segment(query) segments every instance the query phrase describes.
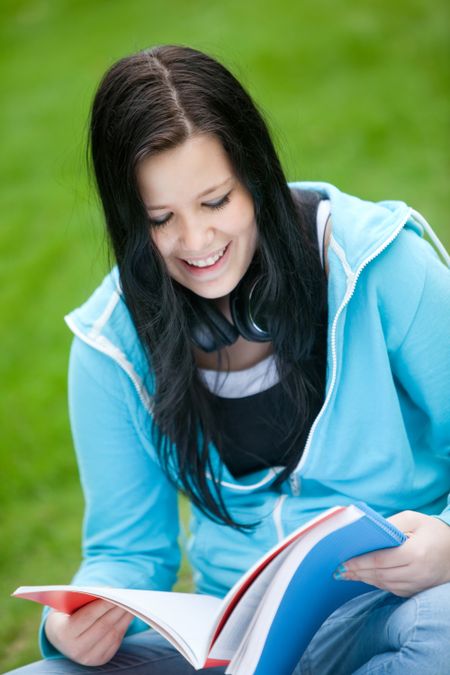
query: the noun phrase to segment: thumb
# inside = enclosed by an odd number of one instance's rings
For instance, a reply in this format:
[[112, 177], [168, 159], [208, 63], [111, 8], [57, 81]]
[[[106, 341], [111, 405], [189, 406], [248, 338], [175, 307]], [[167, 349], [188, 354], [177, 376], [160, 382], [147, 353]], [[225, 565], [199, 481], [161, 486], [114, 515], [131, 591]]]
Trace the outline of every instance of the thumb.
[[408, 535], [414, 532], [421, 525], [422, 519], [422, 514], [409, 510], [398, 513], [386, 519], [394, 525], [405, 534]]

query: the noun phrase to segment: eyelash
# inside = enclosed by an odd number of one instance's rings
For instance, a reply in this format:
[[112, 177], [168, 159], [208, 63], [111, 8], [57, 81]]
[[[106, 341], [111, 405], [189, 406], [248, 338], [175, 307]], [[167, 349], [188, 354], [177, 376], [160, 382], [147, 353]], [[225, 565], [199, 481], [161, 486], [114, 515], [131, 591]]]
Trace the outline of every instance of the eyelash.
[[[216, 204], [205, 204], [206, 207], [212, 209], [219, 210], [225, 207], [230, 201], [230, 193], [227, 193], [221, 201]], [[172, 214], [162, 221], [157, 221], [150, 218], [149, 217], [149, 221], [152, 226], [156, 228], [161, 228], [169, 222], [172, 217]]]

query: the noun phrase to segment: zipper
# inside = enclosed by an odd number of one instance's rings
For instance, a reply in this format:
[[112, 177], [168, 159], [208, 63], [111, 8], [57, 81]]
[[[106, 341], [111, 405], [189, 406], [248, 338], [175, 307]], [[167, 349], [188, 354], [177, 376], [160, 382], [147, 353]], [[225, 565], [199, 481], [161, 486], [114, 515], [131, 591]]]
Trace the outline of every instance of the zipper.
[[285, 501], [288, 495], [284, 494], [278, 497], [273, 510], [273, 518], [278, 539], [278, 542], [282, 541], [285, 535], [283, 526], [282, 522], [281, 513], [284, 501]]
[[[328, 405], [335, 386], [337, 371], [337, 357], [336, 342], [337, 324], [341, 314], [353, 295], [359, 277], [364, 268], [387, 248], [398, 235], [410, 218], [421, 224], [430, 236], [447, 264], [449, 264], [449, 257], [441, 243], [426, 220], [416, 210], [409, 208], [407, 214], [391, 235], [376, 251], [363, 261], [356, 273], [352, 272], [345, 257], [344, 251], [332, 236], [330, 243], [338, 256], [342, 264], [347, 277], [347, 289], [342, 302], [336, 313], [332, 326], [331, 337], [332, 363], [332, 378], [329, 390], [325, 401], [309, 432], [302, 456], [297, 466], [289, 477], [292, 496], [299, 496], [301, 491], [300, 478], [298, 474], [305, 462], [318, 424]], [[152, 399], [132, 365], [126, 358], [124, 354], [103, 336], [98, 336], [94, 339], [90, 339], [80, 331], [70, 317], [66, 315], [65, 320], [72, 332], [90, 346], [107, 355], [115, 361], [129, 376], [143, 405], [151, 415], [153, 408]], [[254, 489], [262, 486], [268, 482], [281, 471], [284, 467], [272, 467], [261, 481], [255, 484], [242, 486], [226, 481], [219, 481], [224, 486], [243, 491]], [[104, 312], [107, 320], [118, 298], [114, 298]], [[276, 507], [281, 514], [281, 508], [286, 495], [282, 495]], [[116, 278], [116, 293], [122, 296], [122, 290]], [[211, 475], [207, 472], [207, 478], [212, 479]], [[274, 518], [277, 517], [274, 511]]]
[[324, 413], [330, 401], [336, 381], [337, 371], [337, 360], [336, 337], [338, 320], [344, 309], [349, 302], [354, 293], [356, 285], [360, 275], [366, 266], [382, 253], [394, 240], [403, 228], [411, 216], [412, 209], [408, 207], [408, 212], [394, 231], [380, 246], [375, 252], [365, 259], [355, 273], [351, 272], [347, 262], [342, 260], [340, 256], [345, 254], [342, 249], [331, 235], [330, 247], [332, 246], [340, 259], [347, 274], [347, 288], [342, 302], [336, 313], [332, 326], [331, 335], [332, 367], [332, 377], [330, 387], [325, 401], [309, 432], [302, 456], [294, 472], [299, 472], [304, 465], [311, 446], [312, 440], [318, 424]]

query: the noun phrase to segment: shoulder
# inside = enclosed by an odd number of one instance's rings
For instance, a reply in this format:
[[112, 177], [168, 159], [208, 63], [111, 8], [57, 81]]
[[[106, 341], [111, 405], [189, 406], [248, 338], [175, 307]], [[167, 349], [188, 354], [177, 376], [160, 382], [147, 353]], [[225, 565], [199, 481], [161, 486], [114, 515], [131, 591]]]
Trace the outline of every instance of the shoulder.
[[363, 273], [364, 290], [366, 297], [373, 297], [376, 301], [380, 318], [390, 348], [395, 350], [401, 345], [420, 308], [421, 315], [425, 320], [434, 321], [436, 312], [444, 311], [444, 305], [448, 305], [450, 300], [450, 271], [440, 260], [434, 248], [413, 229], [406, 227], [401, 230], [393, 241], [369, 264]]
[[67, 314], [64, 319], [71, 331], [85, 343], [105, 353], [111, 353], [114, 349], [117, 357], [119, 349], [127, 354], [133, 355], [140, 343], [134, 323], [125, 301], [121, 287], [117, 268], [115, 266], [84, 303]]
[[116, 361], [103, 352], [94, 348], [82, 338], [75, 334], [73, 338], [70, 350], [69, 363], [69, 386], [78, 388], [84, 386], [89, 383], [95, 383], [96, 388], [106, 393], [111, 397], [124, 402], [124, 394], [126, 390], [126, 374]]
[[151, 398], [154, 386], [153, 378], [148, 358], [124, 299], [120, 285], [116, 267], [106, 277], [85, 303], [68, 314], [65, 318], [66, 323], [78, 340], [74, 341], [72, 362], [85, 364], [85, 370], [91, 370], [103, 381], [108, 377], [115, 379], [117, 368], [128, 384], [132, 384], [147, 410], [152, 410]]
[[[385, 290], [388, 285], [390, 289], [389, 295], [395, 295], [394, 291], [414, 293], [420, 292], [425, 282], [427, 276], [439, 277], [445, 280], [449, 278], [450, 270], [442, 262], [433, 246], [418, 233], [416, 229], [409, 227], [407, 223], [405, 226], [385, 248], [376, 257], [371, 265], [371, 276], [374, 283]], [[396, 285], [391, 285], [394, 280]]]

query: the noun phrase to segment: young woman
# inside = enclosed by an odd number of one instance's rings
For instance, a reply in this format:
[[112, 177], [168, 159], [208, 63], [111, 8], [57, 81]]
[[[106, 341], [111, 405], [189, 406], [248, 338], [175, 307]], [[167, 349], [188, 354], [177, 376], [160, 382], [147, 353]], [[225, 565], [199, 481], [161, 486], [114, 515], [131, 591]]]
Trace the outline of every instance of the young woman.
[[[253, 101], [229, 71], [209, 56], [188, 47], [158, 46], [120, 60], [105, 74], [92, 103], [90, 149], [98, 189], [117, 265], [85, 304], [65, 318], [75, 336], [71, 353], [69, 390], [71, 421], [86, 502], [82, 564], [73, 583], [167, 590], [173, 586], [179, 565], [177, 492], [186, 493], [192, 506], [191, 536], [187, 547], [198, 591], [221, 595], [278, 539], [327, 507], [364, 500], [409, 535], [401, 547], [355, 558], [339, 571], [342, 580], [359, 579], [380, 588], [348, 602], [322, 624], [295, 673], [415, 673], [444, 674], [450, 662], [450, 507], [446, 506], [450, 482], [450, 274], [422, 233], [430, 228], [421, 216], [401, 201], [371, 203], [346, 194], [327, 183], [287, 183], [265, 124]], [[98, 672], [169, 674], [194, 671], [160, 636], [122, 610], [98, 600], [70, 615], [46, 611], [41, 632], [42, 655], [60, 660], [43, 661], [18, 671], [64, 673]]]

